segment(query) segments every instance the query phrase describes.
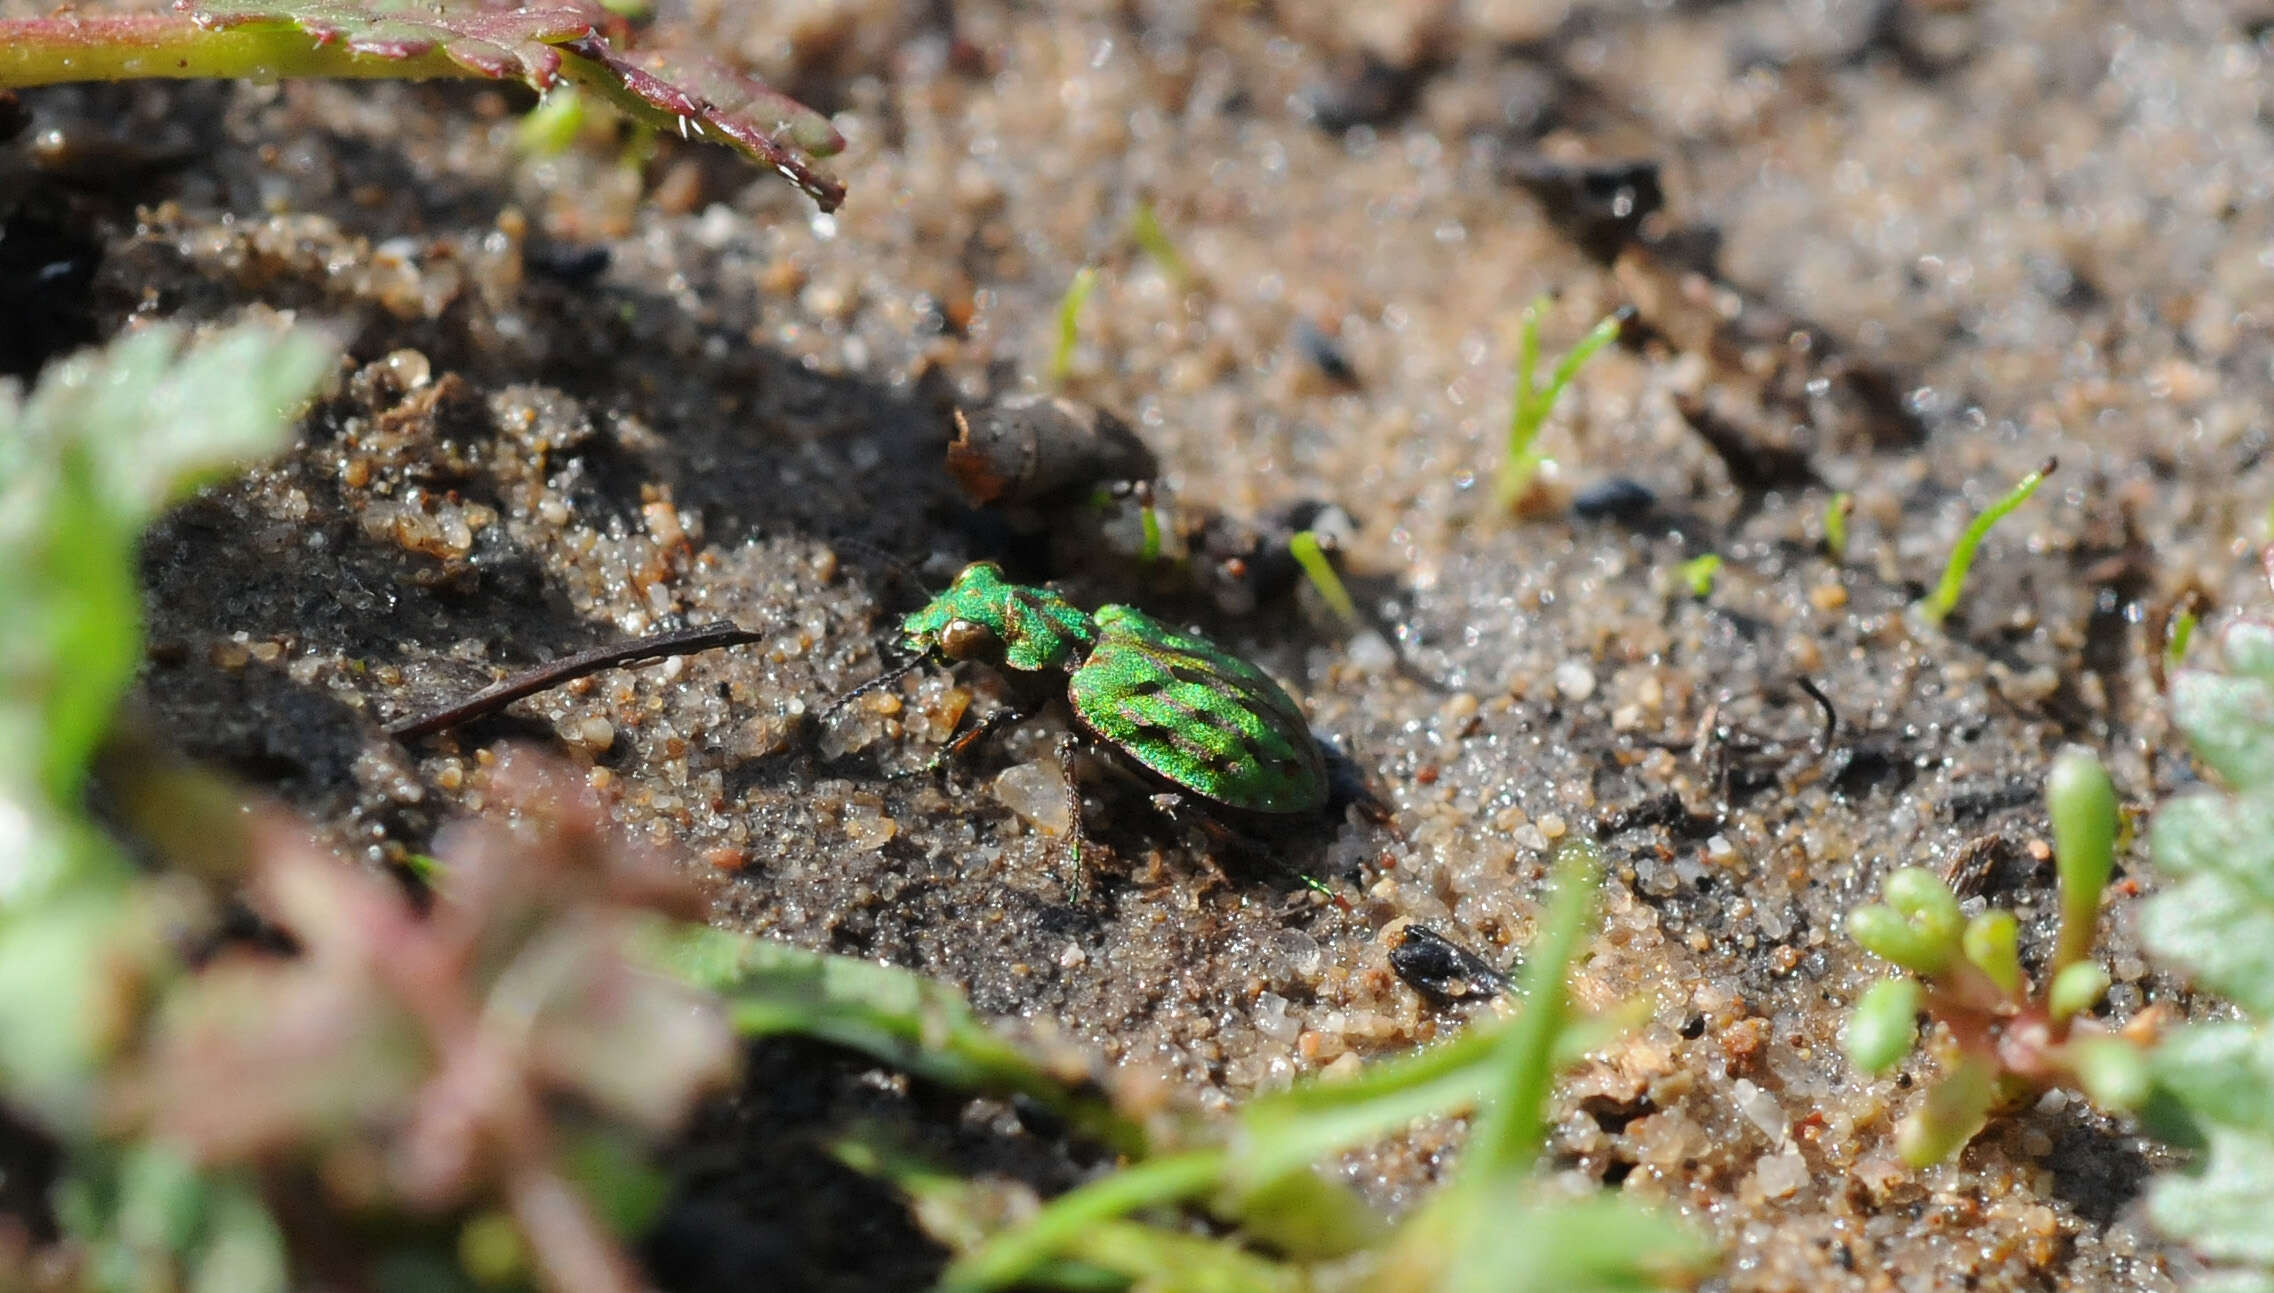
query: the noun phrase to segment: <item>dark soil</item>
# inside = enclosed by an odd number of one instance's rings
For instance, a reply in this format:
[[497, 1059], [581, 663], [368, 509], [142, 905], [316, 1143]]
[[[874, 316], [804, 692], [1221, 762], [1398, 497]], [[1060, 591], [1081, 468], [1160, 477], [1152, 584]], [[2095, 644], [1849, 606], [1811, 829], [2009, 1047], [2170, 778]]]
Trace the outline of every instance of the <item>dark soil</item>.
[[[2267, 28], [2225, 5], [2109, 0], [1211, 5], [691, 4], [668, 16], [841, 117], [851, 198], [834, 218], [725, 154], [670, 140], [636, 170], [604, 139], [553, 160], [515, 150], [520, 91], [461, 85], [188, 85], [27, 93], [32, 126], [0, 164], [0, 366], [9, 371], [151, 317], [208, 323], [276, 311], [333, 329], [353, 363], [285, 459], [179, 510], [144, 545], [152, 646], [141, 698], [184, 746], [293, 803], [374, 865], [422, 848], [441, 820], [479, 810], [497, 744], [532, 739], [587, 765], [624, 827], [712, 875], [721, 924], [910, 967], [964, 987], [981, 1010], [1084, 1045], [1207, 1106], [1460, 1027], [1389, 972], [1393, 924], [1416, 919], [1503, 964], [1522, 952], [1554, 840], [1601, 830], [1614, 869], [1581, 1000], [1650, 999], [1651, 1022], [1568, 1084], [1555, 1125], [1558, 1167], [1674, 1204], [1723, 1241], [1727, 1288], [2170, 1288], [2175, 1260], [2144, 1227], [2138, 1193], [2159, 1152], [2126, 1126], [2054, 1098], [2000, 1121], [1956, 1162], [1922, 1173], [1895, 1164], [1889, 1137], [1932, 1062], [1888, 1082], [1858, 1078], [1836, 1047], [1845, 1006], [1883, 971], [1840, 928], [1891, 867], [1987, 857], [1986, 898], [2022, 912], [2027, 947], [2048, 945], [2053, 908], [2039, 780], [2061, 743], [2097, 748], [2136, 807], [2189, 777], [2157, 701], [2163, 616], [2191, 588], [2217, 608], [2263, 599], [2251, 549], [2265, 539], [2270, 243]], [[1288, 841], [1280, 867], [1225, 854], [1107, 779], [1091, 785], [1089, 880], [1071, 884], [1046, 817], [1060, 717], [1024, 724], [939, 777], [894, 779], [1002, 693], [985, 671], [921, 672], [814, 730], [826, 699], [875, 674], [894, 619], [965, 561], [982, 555], [1192, 622], [1276, 673], [1396, 812], [1394, 830], [1349, 817]], [[941, 1260], [892, 1197], [822, 1152], [836, 1128], [884, 1117], [954, 1164], [1058, 1190], [1098, 1164], [1050, 1133], [816, 1048], [772, 1048], [683, 1156], [689, 1195], [651, 1248], [658, 1275], [684, 1287], [748, 1287], [764, 1271], [817, 1287], [907, 1287]], [[1032, 543], [964, 503], [942, 465], [954, 408], [1039, 385], [1061, 292], [1080, 265], [1099, 265], [1069, 392], [1122, 413], [1158, 455], [1178, 505], [1247, 519], [1320, 498], [1358, 519], [1347, 565], [1398, 650], [1344, 629], [1306, 589], [1240, 615], [1085, 544]], [[1630, 303], [1629, 340], [1591, 364], [1542, 440], [1556, 464], [1520, 518], [1491, 506], [1522, 304], [1545, 291], [1551, 352]], [[764, 644], [596, 678], [408, 748], [380, 731], [517, 669], [607, 640], [718, 620], [765, 633]], [[1938, 634], [1903, 615], [1979, 506], [2055, 454], [2059, 474], [1989, 540], [1961, 611]], [[1440, 1173], [1460, 1129], [1430, 1126], [1344, 1165], [1386, 1207], [1410, 1204]], [[2106, 913], [2113, 1017], [2177, 996], [2137, 953], [2134, 885]], [[1149, 201], [1189, 272], [1178, 283], [1126, 231]], [[1845, 560], [1820, 543], [1835, 490], [1856, 500]], [[1708, 551], [1727, 563], [1701, 600], [1675, 568]], [[1334, 879], [1355, 909], [1319, 904], [1290, 871]], [[78, 131], [79, 151], [32, 153], [45, 129]]]

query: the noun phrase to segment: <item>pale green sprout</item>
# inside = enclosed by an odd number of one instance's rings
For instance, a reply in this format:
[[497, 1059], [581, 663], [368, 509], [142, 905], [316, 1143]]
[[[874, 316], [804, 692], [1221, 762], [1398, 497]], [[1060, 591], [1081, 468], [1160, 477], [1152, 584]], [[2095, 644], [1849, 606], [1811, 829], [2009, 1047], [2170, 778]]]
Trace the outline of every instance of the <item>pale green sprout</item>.
[[1344, 622], [1355, 627], [1361, 623], [1355, 603], [1322, 547], [1315, 531], [1305, 530], [1293, 534], [1288, 542], [1290, 552], [1328, 604]]
[[1129, 232], [1132, 239], [1160, 268], [1171, 285], [1181, 289], [1190, 282], [1189, 269], [1160, 221], [1156, 209], [1150, 200], [1140, 200], [1132, 211], [1129, 223]]
[[1710, 597], [1714, 588], [1716, 577], [1724, 563], [1720, 554], [1708, 553], [1685, 561], [1679, 568], [1680, 578], [1692, 597], [1701, 600]]
[[1496, 489], [1496, 502], [1503, 511], [1515, 507], [1530, 490], [1533, 479], [1544, 459], [1535, 448], [1536, 439], [1557, 399], [1589, 358], [1616, 339], [1621, 329], [1617, 314], [1603, 319], [1558, 363], [1546, 387], [1536, 385], [1536, 372], [1540, 355], [1540, 322], [1551, 302], [1544, 296], [1535, 299], [1526, 309], [1520, 330], [1518, 359], [1506, 451]]
[[1844, 561], [1849, 541], [1849, 521], [1856, 505], [1851, 492], [1842, 491], [1834, 494], [1827, 504], [1823, 518], [1824, 542], [1827, 553], [1835, 563]]
[[2057, 460], [2048, 458], [2042, 467], [2024, 477], [2015, 488], [1991, 504], [1967, 527], [1954, 547], [1933, 593], [1916, 604], [1917, 613], [1930, 624], [1940, 625], [1958, 605], [1966, 579], [1981, 543], [1997, 523], [2024, 503], [2057, 467]]
[[1063, 386], [1070, 376], [1077, 342], [1080, 312], [1096, 286], [1098, 275], [1095, 267], [1085, 265], [1076, 272], [1060, 302], [1057, 313], [1057, 339], [1047, 372], [1052, 385]]
[[2185, 608], [2176, 613], [2169, 624], [2164, 651], [2164, 662], [2167, 673], [2177, 670], [2183, 665], [2195, 631], [2199, 625], [2199, 616], [2193, 608]]

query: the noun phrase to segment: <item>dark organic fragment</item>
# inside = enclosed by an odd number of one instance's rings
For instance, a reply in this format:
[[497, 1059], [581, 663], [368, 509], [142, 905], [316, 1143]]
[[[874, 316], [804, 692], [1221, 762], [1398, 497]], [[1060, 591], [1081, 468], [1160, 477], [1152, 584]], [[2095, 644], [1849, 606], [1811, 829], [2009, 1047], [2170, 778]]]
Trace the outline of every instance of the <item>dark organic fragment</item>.
[[948, 469], [973, 504], [1029, 505], [1071, 501], [1108, 482], [1152, 480], [1158, 473], [1158, 460], [1123, 420], [1105, 410], [1057, 396], [1017, 396], [955, 415], [957, 435], [947, 451]]
[[1507, 180], [1535, 195], [1550, 217], [1591, 255], [1607, 262], [1640, 234], [1643, 222], [1665, 205], [1658, 161], [1647, 159], [1586, 163], [1570, 163], [1531, 152], [1508, 157], [1501, 168]]
[[1510, 980], [1481, 956], [1453, 942], [1424, 924], [1406, 924], [1388, 957], [1391, 968], [1403, 982], [1436, 1005], [1444, 1006], [1488, 1000], [1505, 992]]
[[1570, 506], [1571, 513], [1579, 519], [1632, 521], [1648, 515], [1656, 506], [1656, 496], [1649, 488], [1627, 476], [1613, 476], [1579, 491], [1573, 496]]

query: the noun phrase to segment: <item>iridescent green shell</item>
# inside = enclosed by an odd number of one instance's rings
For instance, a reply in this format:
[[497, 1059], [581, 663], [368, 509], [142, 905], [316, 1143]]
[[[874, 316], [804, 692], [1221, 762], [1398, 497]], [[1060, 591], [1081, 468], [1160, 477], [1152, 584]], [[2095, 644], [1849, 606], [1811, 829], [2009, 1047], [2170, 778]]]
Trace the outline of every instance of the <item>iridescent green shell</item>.
[[1078, 720], [1095, 734], [1172, 783], [1230, 807], [1269, 814], [1318, 812], [1328, 800], [1328, 777], [1320, 749], [1295, 701], [1261, 669], [1200, 637], [1178, 631], [1132, 607], [1108, 604], [1094, 613], [1097, 641], [1069, 681], [1069, 697]]

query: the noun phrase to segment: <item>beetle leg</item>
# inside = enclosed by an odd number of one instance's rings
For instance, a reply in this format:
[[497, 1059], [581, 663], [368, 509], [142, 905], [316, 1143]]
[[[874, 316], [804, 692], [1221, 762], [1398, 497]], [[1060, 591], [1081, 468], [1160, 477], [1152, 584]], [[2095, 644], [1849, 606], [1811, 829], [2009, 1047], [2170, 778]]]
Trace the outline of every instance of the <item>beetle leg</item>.
[[[1148, 803], [1174, 826], [1196, 830], [1218, 849], [1258, 862], [1273, 871], [1323, 896], [1347, 911], [1350, 903], [1321, 880], [1289, 865], [1270, 843], [1215, 818], [1189, 796], [1173, 792], [1162, 792], [1148, 796]], [[1212, 854], [1202, 854], [1200, 859], [1219, 881], [1228, 885], [1231, 881]]]
[[1086, 838], [1075, 756], [1077, 737], [1069, 731], [1056, 742], [1055, 753], [1065, 790], [1068, 819], [1067, 845], [1068, 857], [1067, 873], [1063, 879], [1070, 898], [1078, 905], [1084, 903], [1087, 897], [1087, 873], [1081, 856]]
[[888, 774], [888, 779], [902, 779], [923, 776], [935, 772], [995, 731], [1034, 714], [1040, 707], [1040, 702], [1026, 705], [1007, 705], [992, 712], [968, 730], [954, 737], [931, 759], [916, 769]]

